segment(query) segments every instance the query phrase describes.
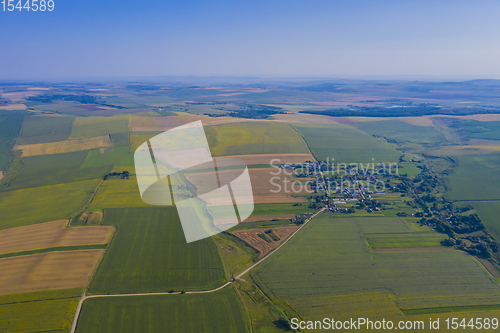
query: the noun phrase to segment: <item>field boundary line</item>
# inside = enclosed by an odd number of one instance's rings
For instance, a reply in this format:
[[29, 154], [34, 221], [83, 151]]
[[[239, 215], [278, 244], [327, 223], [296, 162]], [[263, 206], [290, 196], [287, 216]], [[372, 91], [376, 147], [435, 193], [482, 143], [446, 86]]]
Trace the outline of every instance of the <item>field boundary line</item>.
[[74, 333], [76, 329], [76, 325], [80, 314], [83, 303], [83, 301], [87, 298], [86, 293], [88, 289], [90, 284], [95, 276], [96, 272], [100, 265], [107, 251], [116, 232], [117, 227], [113, 226], [113, 232], [109, 239], [107, 245], [97, 263], [95, 266], [93, 271], [85, 287], [83, 294], [80, 299], [78, 304], [77, 307], [72, 325], [71, 332]]
[[276, 248], [271, 252], [269, 253], [256, 263], [235, 277], [235, 279], [241, 279], [241, 277], [247, 273], [252, 269], [261, 263], [266, 259], [268, 258], [277, 251], [289, 241], [291, 240], [293, 236], [297, 233], [311, 220], [319, 214], [325, 210], [325, 208], [322, 208], [322, 209], [313, 215], [308, 219], [294, 232], [284, 241]]
[[199, 294], [216, 292], [232, 284], [236, 279], [240, 279], [245, 274], [268, 258], [283, 246], [299, 231], [310, 221], [319, 214], [325, 210], [325, 208], [323, 208], [308, 219], [293, 233], [282, 243], [279, 246], [256, 263], [241, 273], [233, 279], [230, 280], [224, 284], [216, 288], [208, 290], [177, 292], [162, 292], [140, 293], [118, 294], [85, 295], [88, 287], [111, 242], [114, 232], [108, 245], [95, 268], [93, 273], [77, 306], [70, 333], [75, 333], [78, 321], [84, 301], [87, 299], [92, 298], [119, 297], [148, 296], [190, 294]]

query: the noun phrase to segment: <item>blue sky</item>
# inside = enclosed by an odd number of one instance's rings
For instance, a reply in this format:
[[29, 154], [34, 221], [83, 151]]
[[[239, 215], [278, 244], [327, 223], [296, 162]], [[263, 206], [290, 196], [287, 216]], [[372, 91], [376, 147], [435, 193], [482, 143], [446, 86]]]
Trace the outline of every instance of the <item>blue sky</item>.
[[345, 0], [190, 1], [162, 1], [150, 0], [146, 2], [123, 0], [55, 0], [54, 12], [0, 12], [0, 79], [192, 75], [271, 75], [282, 76], [309, 75], [334, 76], [357, 75], [417, 75], [432, 76], [465, 75], [491, 77], [500, 77], [500, 1], [424, 0], [373, 1]]

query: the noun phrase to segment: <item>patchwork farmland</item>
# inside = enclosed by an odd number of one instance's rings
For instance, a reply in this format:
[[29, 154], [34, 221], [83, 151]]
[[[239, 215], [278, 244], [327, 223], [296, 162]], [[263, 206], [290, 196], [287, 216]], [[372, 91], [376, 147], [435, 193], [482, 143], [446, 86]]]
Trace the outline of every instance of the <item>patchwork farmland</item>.
[[[304, 228], [300, 237], [294, 238], [281, 250], [257, 267], [253, 275], [261, 287], [271, 295], [291, 304], [303, 318], [313, 319], [316, 315], [336, 313], [339, 319], [357, 316], [360, 311], [371, 318], [399, 319], [404, 311], [409, 309], [469, 306], [496, 304], [500, 293], [500, 285], [476, 259], [458, 251], [424, 251], [372, 252], [366, 241], [367, 234], [379, 234], [382, 240], [386, 237], [390, 241], [395, 233], [404, 233], [410, 236], [415, 233], [407, 223], [400, 219], [391, 219], [379, 218], [374, 219], [336, 218], [329, 213], [324, 213]], [[364, 310], [358, 308], [358, 297], [362, 303], [370, 305]], [[321, 314], [316, 308], [321, 304]], [[288, 276], [284, 282], [281, 276]], [[405, 248], [407, 244], [399, 244]]]
[[117, 231], [103, 260], [89, 288], [89, 293], [125, 293], [163, 291], [173, 290], [177, 291], [215, 288], [223, 284], [225, 280], [224, 268], [216, 247], [211, 238], [187, 244], [175, 208], [145, 208], [105, 209], [102, 225], [113, 225], [117, 227]]
[[[0, 93], [17, 100], [1, 100], [0, 131], [0, 332], [157, 332], [234, 332], [277, 333], [290, 331], [290, 319], [315, 320], [319, 317], [418, 320], [455, 316], [463, 318], [500, 316], [499, 258], [498, 193], [495, 175], [498, 162], [498, 115], [384, 117], [375, 109], [376, 117], [331, 116], [336, 112], [360, 112], [368, 100], [387, 103], [387, 97], [281, 88], [206, 87], [144, 90], [138, 85], [117, 83], [90, 88], [65, 100], [43, 90]], [[248, 166], [255, 203], [252, 215], [243, 223], [210, 238], [187, 244], [176, 207], [151, 206], [142, 201], [138, 188], [133, 153], [140, 144], [163, 131], [201, 119], [213, 157], [242, 159]], [[316, 162], [326, 160], [348, 164], [334, 171], [327, 171]], [[201, 191], [202, 173], [188, 173], [189, 182]], [[284, 191], [285, 180], [287, 184], [312, 184], [297, 192]], [[398, 173], [385, 171], [377, 162], [397, 163]], [[325, 186], [335, 182], [348, 184], [344, 190], [325, 191]], [[362, 186], [383, 181], [383, 191], [364, 190]], [[368, 163], [371, 167], [357, 173], [348, 163]], [[343, 103], [341, 108], [329, 106], [335, 102]], [[271, 179], [280, 170], [280, 179]], [[283, 170], [299, 172], [286, 175]]]

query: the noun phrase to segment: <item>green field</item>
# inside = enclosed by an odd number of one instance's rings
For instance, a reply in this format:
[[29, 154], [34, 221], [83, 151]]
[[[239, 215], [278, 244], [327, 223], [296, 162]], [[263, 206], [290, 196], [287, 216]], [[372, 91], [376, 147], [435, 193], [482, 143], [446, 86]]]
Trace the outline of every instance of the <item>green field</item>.
[[248, 154], [296, 153], [309, 153], [309, 152], [303, 141], [290, 125], [282, 123], [270, 122], [243, 122], [204, 127], [205, 131], [210, 148], [213, 156], [241, 155]]
[[[24, 165], [21, 171], [9, 182], [9, 186], [4, 190], [10, 190], [59, 184], [95, 179], [100, 179], [109, 172], [113, 163], [110, 158], [107, 165], [98, 162], [106, 159], [104, 158], [99, 159], [93, 151], [80, 151], [67, 153], [24, 157], [22, 160]], [[95, 151], [99, 154], [99, 148]], [[114, 154], [102, 154], [111, 156]], [[114, 149], [120, 150], [115, 147]]]
[[101, 136], [104, 135], [128, 132], [129, 117], [125, 116], [117, 116], [115, 117], [79, 117], [74, 121], [71, 136], [72, 139], [80, 138]]
[[34, 115], [25, 117], [22, 126], [21, 132], [17, 143], [22, 145], [27, 144], [54, 142], [67, 140], [70, 136], [73, 123], [76, 118], [71, 116], [38, 116]]
[[16, 139], [19, 134], [23, 120], [23, 116], [0, 116], [0, 171], [6, 171], [9, 162], [11, 158], [9, 151], [11, 151], [14, 145]]
[[65, 289], [67, 290], [46, 291], [12, 295], [0, 296], [0, 332], [67, 332], [72, 323], [73, 317], [78, 301], [83, 291], [80, 289]]
[[399, 143], [408, 143], [406, 142], [421, 144], [427, 144], [442, 143], [446, 141], [445, 135], [432, 126], [416, 126], [403, 121], [395, 120], [385, 120], [381, 121], [371, 121], [354, 123], [353, 126], [371, 135], [379, 136]]
[[19, 226], [65, 219], [84, 207], [90, 198], [91, 192], [95, 190], [99, 182], [98, 179], [78, 182], [25, 189], [0, 193], [0, 209], [1, 213], [0, 230]]
[[374, 249], [393, 248], [410, 248], [433, 247], [441, 247], [441, 241], [448, 237], [440, 235], [436, 235], [433, 237], [391, 237], [375, 238], [371, 237], [367, 238], [368, 245]]
[[316, 159], [326, 161], [327, 158], [335, 163], [356, 163], [373, 162], [372, 158], [377, 162], [397, 162], [401, 154], [382, 141], [376, 139], [364, 132], [351, 126], [336, 124], [319, 125], [317, 124], [294, 124], [294, 126], [304, 138]]
[[[118, 164], [128, 153], [129, 147], [127, 146], [117, 146], [108, 148], [112, 152], [107, 152], [107, 149], [94, 149], [89, 151], [87, 156], [84, 162], [80, 167], [85, 169], [105, 166], [109, 167], [109, 166]], [[86, 170], [80, 170], [80, 172], [86, 172]]]
[[[283, 248], [257, 267], [253, 275], [271, 297], [276, 297], [289, 304], [307, 318], [316, 318], [318, 312], [336, 314], [336, 319], [355, 317], [366, 314], [368, 317], [381, 315], [379, 308], [387, 308], [386, 318], [400, 315], [398, 308], [407, 309], [469, 305], [497, 304], [500, 296], [500, 285], [474, 257], [460, 251], [370, 252], [364, 234], [382, 234], [387, 233], [389, 238], [394, 238], [393, 233], [406, 233], [411, 236], [412, 229], [404, 220], [385, 218], [335, 218], [329, 213], [324, 213], [310, 222], [289, 242]], [[364, 298], [362, 302], [353, 302], [356, 296]]]
[[412, 178], [418, 175], [422, 172], [422, 169], [418, 168], [418, 164], [414, 163], [413, 163], [403, 162], [405, 163], [401, 163], [402, 168], [398, 168], [398, 174], [402, 175], [406, 174], [408, 177]]
[[[129, 179], [109, 179], [103, 182], [92, 202], [89, 207], [94, 209], [113, 208], [142, 207], [154, 207], [143, 202], [140, 195], [137, 182], [136, 177], [131, 175]], [[123, 168], [117, 167], [118, 171]]]
[[213, 293], [177, 295], [145, 296], [101, 298], [87, 299], [83, 305], [76, 332], [194, 332], [207, 332], [220, 333], [249, 332], [248, 323], [239, 300], [230, 287]]
[[89, 291], [93, 293], [115, 293], [181, 290], [212, 289], [221, 285], [225, 282], [225, 273], [223, 265], [213, 240], [209, 238], [187, 244], [184, 235], [175, 207], [158, 208], [105, 209], [102, 225], [113, 225], [117, 227], [117, 231], [91, 284]]
[[498, 202], [476, 202], [472, 204], [476, 210], [477, 213], [487, 230], [496, 241], [500, 243], [500, 221], [499, 217], [500, 207], [500, 201]]
[[15, 115], [9, 116], [0, 116], [0, 139], [4, 139], [17, 138], [21, 129], [23, 118], [22, 116]]
[[110, 140], [114, 142], [115, 146], [130, 146], [130, 141], [129, 134], [128, 132], [124, 132], [122, 133], [118, 133], [110, 134]]
[[500, 199], [500, 192], [497, 190], [500, 186], [500, 178], [495, 173], [500, 170], [500, 153], [492, 153], [481, 155], [465, 155], [452, 157], [457, 162], [449, 176], [445, 178], [447, 189], [445, 197], [452, 200], [477, 200]]
[[462, 121], [455, 125], [455, 127], [459, 127], [469, 138], [484, 139], [500, 140], [500, 121], [490, 121], [486, 122], [474, 120], [465, 120], [467, 121]]

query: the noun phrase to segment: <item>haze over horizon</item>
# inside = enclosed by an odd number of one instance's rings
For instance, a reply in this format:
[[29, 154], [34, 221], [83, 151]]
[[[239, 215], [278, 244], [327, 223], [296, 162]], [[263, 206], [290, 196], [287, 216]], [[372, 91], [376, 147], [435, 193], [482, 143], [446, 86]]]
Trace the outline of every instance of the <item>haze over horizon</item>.
[[66, 2], [55, 0], [54, 12], [0, 11], [0, 29], [6, 33], [0, 34], [0, 80], [101, 77], [216, 76], [345, 77], [350, 76], [465, 77], [500, 78], [500, 64], [497, 60], [500, 55], [500, 23], [497, 18], [500, 3], [492, 0], [471, 1], [368, 1], [364, 0], [342, 1], [255, 1], [248, 3], [224, 1], [207, 2], [199, 1], [168, 2], [153, 0], [146, 4], [130, 1], [76, 1]]

